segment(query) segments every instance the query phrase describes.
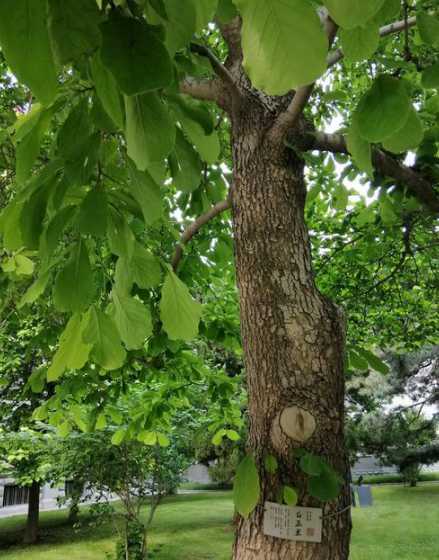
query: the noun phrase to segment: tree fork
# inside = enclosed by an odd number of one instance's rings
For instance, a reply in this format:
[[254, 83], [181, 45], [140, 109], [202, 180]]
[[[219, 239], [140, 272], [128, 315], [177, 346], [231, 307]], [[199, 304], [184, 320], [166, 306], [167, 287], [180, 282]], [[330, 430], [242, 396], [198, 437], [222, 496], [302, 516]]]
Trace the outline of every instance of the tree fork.
[[[306, 193], [303, 161], [263, 134], [270, 128], [274, 115], [265, 112], [259, 103], [249, 100], [240, 112], [232, 116], [234, 169], [234, 188], [232, 192], [232, 204], [236, 259], [237, 281], [240, 294], [241, 326], [249, 400], [249, 451], [254, 454], [261, 478], [261, 494], [258, 506], [248, 520], [240, 518], [234, 548], [234, 560], [294, 559], [299, 560], [344, 560], [348, 558], [351, 523], [349, 510], [350, 498], [347, 479], [348, 465], [344, 445], [344, 320], [339, 310], [318, 292], [314, 282], [307, 228], [303, 217]], [[300, 471], [293, 451], [298, 448], [304, 448], [324, 457], [345, 480], [345, 485], [338, 499], [324, 505], [323, 540], [321, 544], [300, 543], [265, 536], [262, 529], [264, 501], [275, 501], [282, 485], [287, 484], [299, 488], [299, 505], [322, 508], [322, 503], [308, 495], [305, 476]], [[275, 455], [279, 463], [278, 471], [274, 476], [264, 471], [264, 456], [269, 453]]]

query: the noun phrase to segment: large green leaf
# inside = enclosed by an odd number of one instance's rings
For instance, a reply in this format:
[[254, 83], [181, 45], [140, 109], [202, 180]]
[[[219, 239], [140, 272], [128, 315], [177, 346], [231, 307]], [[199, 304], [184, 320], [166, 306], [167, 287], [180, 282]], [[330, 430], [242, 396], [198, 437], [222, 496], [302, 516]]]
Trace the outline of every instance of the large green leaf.
[[83, 310], [88, 306], [95, 291], [95, 284], [86, 246], [84, 242], [79, 242], [72, 251], [70, 259], [58, 274], [55, 281], [53, 297], [56, 308], [61, 311], [68, 311], [75, 312]]
[[254, 459], [251, 455], [247, 455], [238, 466], [234, 480], [233, 494], [234, 504], [237, 511], [245, 518], [247, 518], [257, 505], [260, 495], [260, 485], [259, 476]]
[[197, 12], [197, 0], [164, 0], [165, 7], [168, 18], [162, 22], [166, 29], [166, 45], [172, 56], [176, 51], [188, 45], [197, 28], [197, 23], [201, 23], [201, 19]]
[[388, 138], [383, 142], [383, 146], [385, 149], [394, 153], [401, 153], [417, 148], [423, 139], [424, 134], [424, 130], [422, 122], [416, 111], [412, 107], [408, 118], [404, 126], [393, 135]]
[[324, 0], [324, 3], [328, 10], [331, 16], [338, 25], [346, 29], [351, 29], [358, 26], [363, 25], [376, 15], [386, 0]]
[[202, 109], [183, 101], [178, 97], [174, 97], [173, 110], [185, 133], [204, 161], [209, 164], [215, 163], [219, 157], [221, 148], [218, 133], [210, 126], [212, 120], [209, 113], [206, 114]]
[[193, 299], [186, 285], [169, 269], [162, 290], [162, 294], [160, 304], [160, 316], [164, 329], [171, 340], [189, 340], [195, 337], [198, 332], [198, 327], [201, 315], [201, 304]]
[[30, 129], [23, 127], [21, 131], [26, 128], [27, 132], [23, 137], [18, 129], [17, 139], [19, 139], [16, 151], [16, 180], [20, 183], [28, 179], [31, 170], [39, 154], [42, 141], [44, 136], [48, 129], [52, 115], [52, 109], [46, 110], [40, 107], [35, 113], [32, 121], [33, 125]]
[[60, 129], [58, 133], [57, 140], [58, 148], [61, 155], [67, 160], [75, 160], [80, 154], [84, 146], [83, 141], [91, 134], [91, 126], [88, 102], [85, 98], [73, 107]]
[[199, 32], [204, 29], [207, 24], [212, 21], [217, 9], [218, 4], [218, 0], [192, 0], [194, 4], [196, 11], [196, 31]]
[[142, 211], [146, 225], [151, 225], [158, 221], [162, 216], [163, 210], [163, 203], [160, 188], [155, 182], [151, 176], [147, 171], [142, 172], [137, 170], [134, 166], [130, 166], [130, 176], [129, 187], [131, 193], [138, 203]]
[[303, 0], [234, 0], [243, 18], [242, 43], [244, 55], [244, 66], [254, 86], [272, 95], [284, 94], [296, 87], [312, 83], [325, 72], [328, 47], [328, 40], [316, 11], [309, 3]]
[[109, 316], [98, 309], [91, 307], [87, 314], [88, 321], [83, 334], [83, 341], [87, 344], [92, 345], [91, 358], [105, 370], [110, 370], [119, 369], [124, 364], [126, 357], [126, 352], [122, 345], [120, 336], [113, 319]]
[[423, 12], [417, 13], [417, 24], [422, 40], [426, 43], [433, 46], [439, 46], [439, 18], [437, 15], [433, 15]]
[[142, 347], [145, 341], [152, 333], [152, 320], [150, 311], [140, 300], [120, 292], [113, 290], [112, 297], [114, 306], [112, 315], [121, 337], [128, 350], [138, 349]]
[[120, 92], [117, 85], [116, 81], [111, 73], [102, 63], [99, 53], [96, 53], [90, 62], [91, 71], [94, 85], [99, 98], [105, 111], [119, 128], [124, 128], [124, 110]]
[[168, 109], [156, 94], [149, 93], [131, 97], [125, 97], [126, 113], [126, 136], [128, 155], [134, 162], [139, 170], [145, 171], [150, 164], [164, 160], [175, 146], [175, 127], [171, 120]]
[[346, 139], [348, 149], [355, 163], [360, 170], [365, 172], [370, 177], [372, 177], [374, 171], [371, 156], [371, 146], [369, 142], [363, 138], [359, 132], [356, 116], [354, 114], [352, 121], [352, 123], [348, 131]]
[[336, 499], [340, 493], [341, 487], [340, 481], [336, 473], [328, 466], [319, 476], [312, 476], [308, 481], [308, 490], [310, 495], [324, 502]]
[[365, 358], [371, 367], [380, 373], [385, 374], [389, 373], [390, 369], [388, 365], [382, 360], [372, 352], [363, 348], [355, 347], [355, 350]]
[[85, 319], [79, 313], [75, 313], [70, 319], [65, 329], [60, 337], [58, 350], [55, 354], [47, 373], [47, 377], [48, 381], [54, 381], [60, 378], [64, 371], [69, 369], [74, 370], [79, 370], [84, 366], [88, 359], [92, 345], [83, 342], [82, 338], [85, 325]]
[[170, 159], [170, 167], [174, 183], [177, 189], [186, 192], [191, 192], [198, 188], [201, 182], [202, 176], [202, 163], [197, 153], [189, 142], [185, 138], [181, 131], [177, 129], [175, 152]]
[[29, 287], [22, 297], [17, 305], [19, 309], [25, 305], [30, 304], [37, 300], [44, 292], [47, 286], [50, 279], [50, 271], [47, 270], [40, 273], [40, 274], [33, 284]]
[[285, 485], [283, 488], [283, 499], [286, 505], [291, 506], [291, 507], [296, 505], [298, 500], [298, 494], [296, 489], [292, 487]]
[[46, 105], [50, 104], [55, 98], [57, 86], [57, 77], [46, 24], [47, 18], [47, 0], [0, 0], [0, 42], [3, 53], [10, 67], [19, 80], [27, 85], [41, 102]]
[[82, 203], [78, 219], [78, 227], [82, 234], [89, 234], [98, 237], [102, 237], [106, 235], [108, 222], [108, 208], [107, 197], [105, 193], [102, 189], [94, 188], [86, 195]]
[[135, 243], [135, 237], [124, 215], [111, 208], [109, 214], [108, 239], [112, 253], [129, 260], [133, 254]]
[[161, 267], [158, 259], [150, 252], [138, 243], [136, 243], [130, 265], [133, 281], [141, 288], [146, 289], [155, 287], [159, 285], [161, 278]]
[[112, 17], [101, 26], [103, 41], [101, 52], [101, 59], [103, 63], [113, 74], [122, 92], [130, 96], [165, 87], [169, 85], [173, 78], [172, 63], [166, 48], [159, 38], [156, 30], [142, 21], [131, 18]]
[[90, 55], [100, 46], [101, 40], [101, 36], [99, 28], [100, 16], [96, 2], [92, 0], [49, 0], [49, 11], [48, 26], [54, 52], [57, 59], [61, 64], [66, 64], [70, 62], [77, 61], [84, 55]]
[[237, 10], [232, 0], [219, 0], [217, 13], [216, 14], [216, 18], [220, 23], [225, 24], [229, 23], [232, 19], [236, 17], [238, 14]]
[[301, 457], [299, 462], [301, 470], [307, 474], [313, 476], [319, 476], [324, 470], [326, 464], [324, 460], [318, 456], [310, 453], [306, 453]]
[[411, 107], [410, 101], [404, 83], [396, 78], [386, 75], [380, 75], [374, 82], [372, 86], [360, 101], [356, 111], [355, 117], [357, 120], [359, 132], [363, 138], [371, 142], [380, 142], [393, 135], [404, 126], [409, 116]]
[[439, 88], [439, 62], [436, 63], [426, 68], [422, 73], [422, 86], [427, 89]]
[[339, 33], [342, 49], [347, 60], [354, 62], [369, 58], [375, 52], [378, 47], [380, 38], [378, 24], [370, 23], [363, 27], [359, 26], [352, 29], [342, 29]]

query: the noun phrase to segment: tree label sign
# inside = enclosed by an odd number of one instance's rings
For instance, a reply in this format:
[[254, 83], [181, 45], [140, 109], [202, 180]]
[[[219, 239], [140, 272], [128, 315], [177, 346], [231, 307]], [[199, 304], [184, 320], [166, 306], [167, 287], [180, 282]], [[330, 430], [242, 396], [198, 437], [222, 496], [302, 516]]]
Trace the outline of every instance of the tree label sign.
[[264, 519], [264, 534], [273, 537], [295, 541], [312, 542], [320, 543], [322, 539], [322, 509], [318, 508], [296, 507], [286, 506], [270, 502], [265, 502]]

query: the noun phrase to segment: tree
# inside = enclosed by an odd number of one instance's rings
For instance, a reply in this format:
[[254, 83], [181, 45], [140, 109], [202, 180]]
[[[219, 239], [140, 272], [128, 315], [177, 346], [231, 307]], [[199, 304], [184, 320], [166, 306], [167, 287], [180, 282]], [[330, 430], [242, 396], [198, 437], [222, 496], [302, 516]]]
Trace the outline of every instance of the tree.
[[[391, 0], [350, 1], [266, 0], [114, 1], [4, 0], [0, 7], [0, 43], [10, 68], [38, 99], [29, 112], [10, 127], [6, 145], [17, 144], [17, 167], [10, 203], [2, 214], [1, 229], [6, 253], [2, 270], [13, 278], [38, 250], [38, 277], [24, 297], [30, 304], [50, 286], [55, 307], [70, 317], [47, 375], [54, 382], [71, 370], [81, 371], [88, 361], [105, 376], [111, 376], [150, 336], [156, 345], [160, 328], [166, 332], [166, 343], [194, 338], [202, 310], [177, 275], [184, 248], [206, 222], [213, 219], [212, 239], [201, 248], [200, 257], [179, 272], [195, 293], [203, 283], [196, 280], [228, 231], [228, 218], [219, 214], [231, 208], [249, 414], [248, 455], [238, 470], [237, 509], [242, 512], [233, 553], [236, 560], [294, 557], [306, 559], [347, 559], [349, 552], [350, 520], [344, 430], [345, 320], [341, 310], [316, 288], [305, 214], [308, 178], [329, 172], [339, 154], [350, 178], [366, 173], [379, 199], [375, 206], [356, 205], [354, 227], [377, 220], [388, 235], [405, 239], [405, 251], [391, 272], [393, 279], [409, 257], [412, 216], [431, 222], [439, 207], [437, 192], [437, 96], [437, 17], [426, 0], [412, 5]], [[318, 545], [273, 539], [263, 534], [263, 502], [276, 499], [283, 485], [295, 485], [301, 506], [324, 506], [323, 541]], [[317, 194], [327, 208], [323, 218], [330, 225], [351, 199], [340, 181], [331, 180]], [[176, 251], [169, 251], [170, 241], [178, 235], [170, 219], [178, 210], [190, 217], [197, 209], [205, 212], [185, 230]], [[346, 130], [330, 135], [319, 129], [338, 113]], [[234, 169], [229, 192], [222, 201], [228, 181], [221, 168], [214, 166], [221, 156]], [[349, 356], [374, 361], [370, 348], [353, 348]], [[406, 150], [417, 151], [413, 167], [403, 163]], [[47, 161], [38, 156], [42, 140], [50, 144]], [[241, 502], [240, 484], [248, 487], [246, 505]], [[106, 275], [102, 259], [112, 262], [112, 274]], [[231, 135], [231, 150], [218, 140]], [[334, 73], [318, 82], [329, 66]], [[215, 18], [216, 28], [206, 25]]]
[[[428, 419], [419, 411], [409, 409], [402, 412], [396, 411], [386, 413], [382, 411], [364, 416], [356, 427], [357, 434], [363, 452], [375, 455], [388, 465], [397, 465], [405, 480], [415, 487], [419, 477], [421, 464], [427, 464], [435, 460], [433, 451], [437, 448], [437, 419]], [[430, 449], [430, 454], [426, 454], [426, 449]]]
[[[137, 441], [114, 444], [116, 430], [109, 428], [104, 431], [88, 434], [72, 434], [58, 445], [58, 462], [53, 473], [57, 472], [59, 480], [71, 479], [82, 482], [82, 501], [91, 497], [99, 500], [94, 508], [98, 515], [110, 515], [115, 528], [119, 530], [118, 519], [121, 513], [111, 505], [111, 497], [116, 494], [123, 507], [123, 517], [116, 555], [117, 560], [142, 560], [148, 557], [148, 532], [156, 511], [163, 498], [173, 492], [181, 481], [183, 473], [189, 464], [188, 457], [184, 456], [175, 441], [163, 448], [158, 444], [147, 444]], [[145, 521], [142, 509], [149, 504], [149, 512]]]
[[24, 544], [34, 544], [38, 541], [39, 521], [39, 505], [41, 484], [45, 483], [50, 479], [51, 461], [53, 457], [51, 453], [53, 442], [48, 434], [44, 434], [28, 429], [23, 429], [19, 431], [6, 433], [0, 429], [0, 447], [1, 455], [0, 468], [3, 473], [10, 473], [18, 485], [28, 487], [29, 491], [28, 510], [27, 520], [23, 538]]

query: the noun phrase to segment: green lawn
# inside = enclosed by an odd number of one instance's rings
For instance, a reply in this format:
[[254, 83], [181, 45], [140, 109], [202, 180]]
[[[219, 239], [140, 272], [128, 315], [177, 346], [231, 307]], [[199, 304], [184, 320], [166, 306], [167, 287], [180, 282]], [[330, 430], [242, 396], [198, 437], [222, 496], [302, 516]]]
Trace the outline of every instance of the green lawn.
[[[373, 489], [375, 504], [373, 508], [360, 510], [355, 508], [353, 515], [354, 528], [351, 560], [439, 560], [439, 485], [429, 484], [413, 489], [396, 486], [377, 487]], [[229, 491], [180, 496], [167, 500], [158, 511], [151, 535], [151, 543], [155, 549], [154, 560], [225, 560], [230, 558], [230, 548], [233, 537], [231, 522], [233, 508]], [[14, 539], [23, 522], [23, 518], [0, 519], [0, 559], [5, 560], [106, 560], [106, 553], [114, 550], [114, 535], [111, 526], [85, 527], [76, 533], [63, 524], [65, 512], [42, 513], [42, 543], [32, 548], [17, 546], [6, 548], [6, 543]]]

